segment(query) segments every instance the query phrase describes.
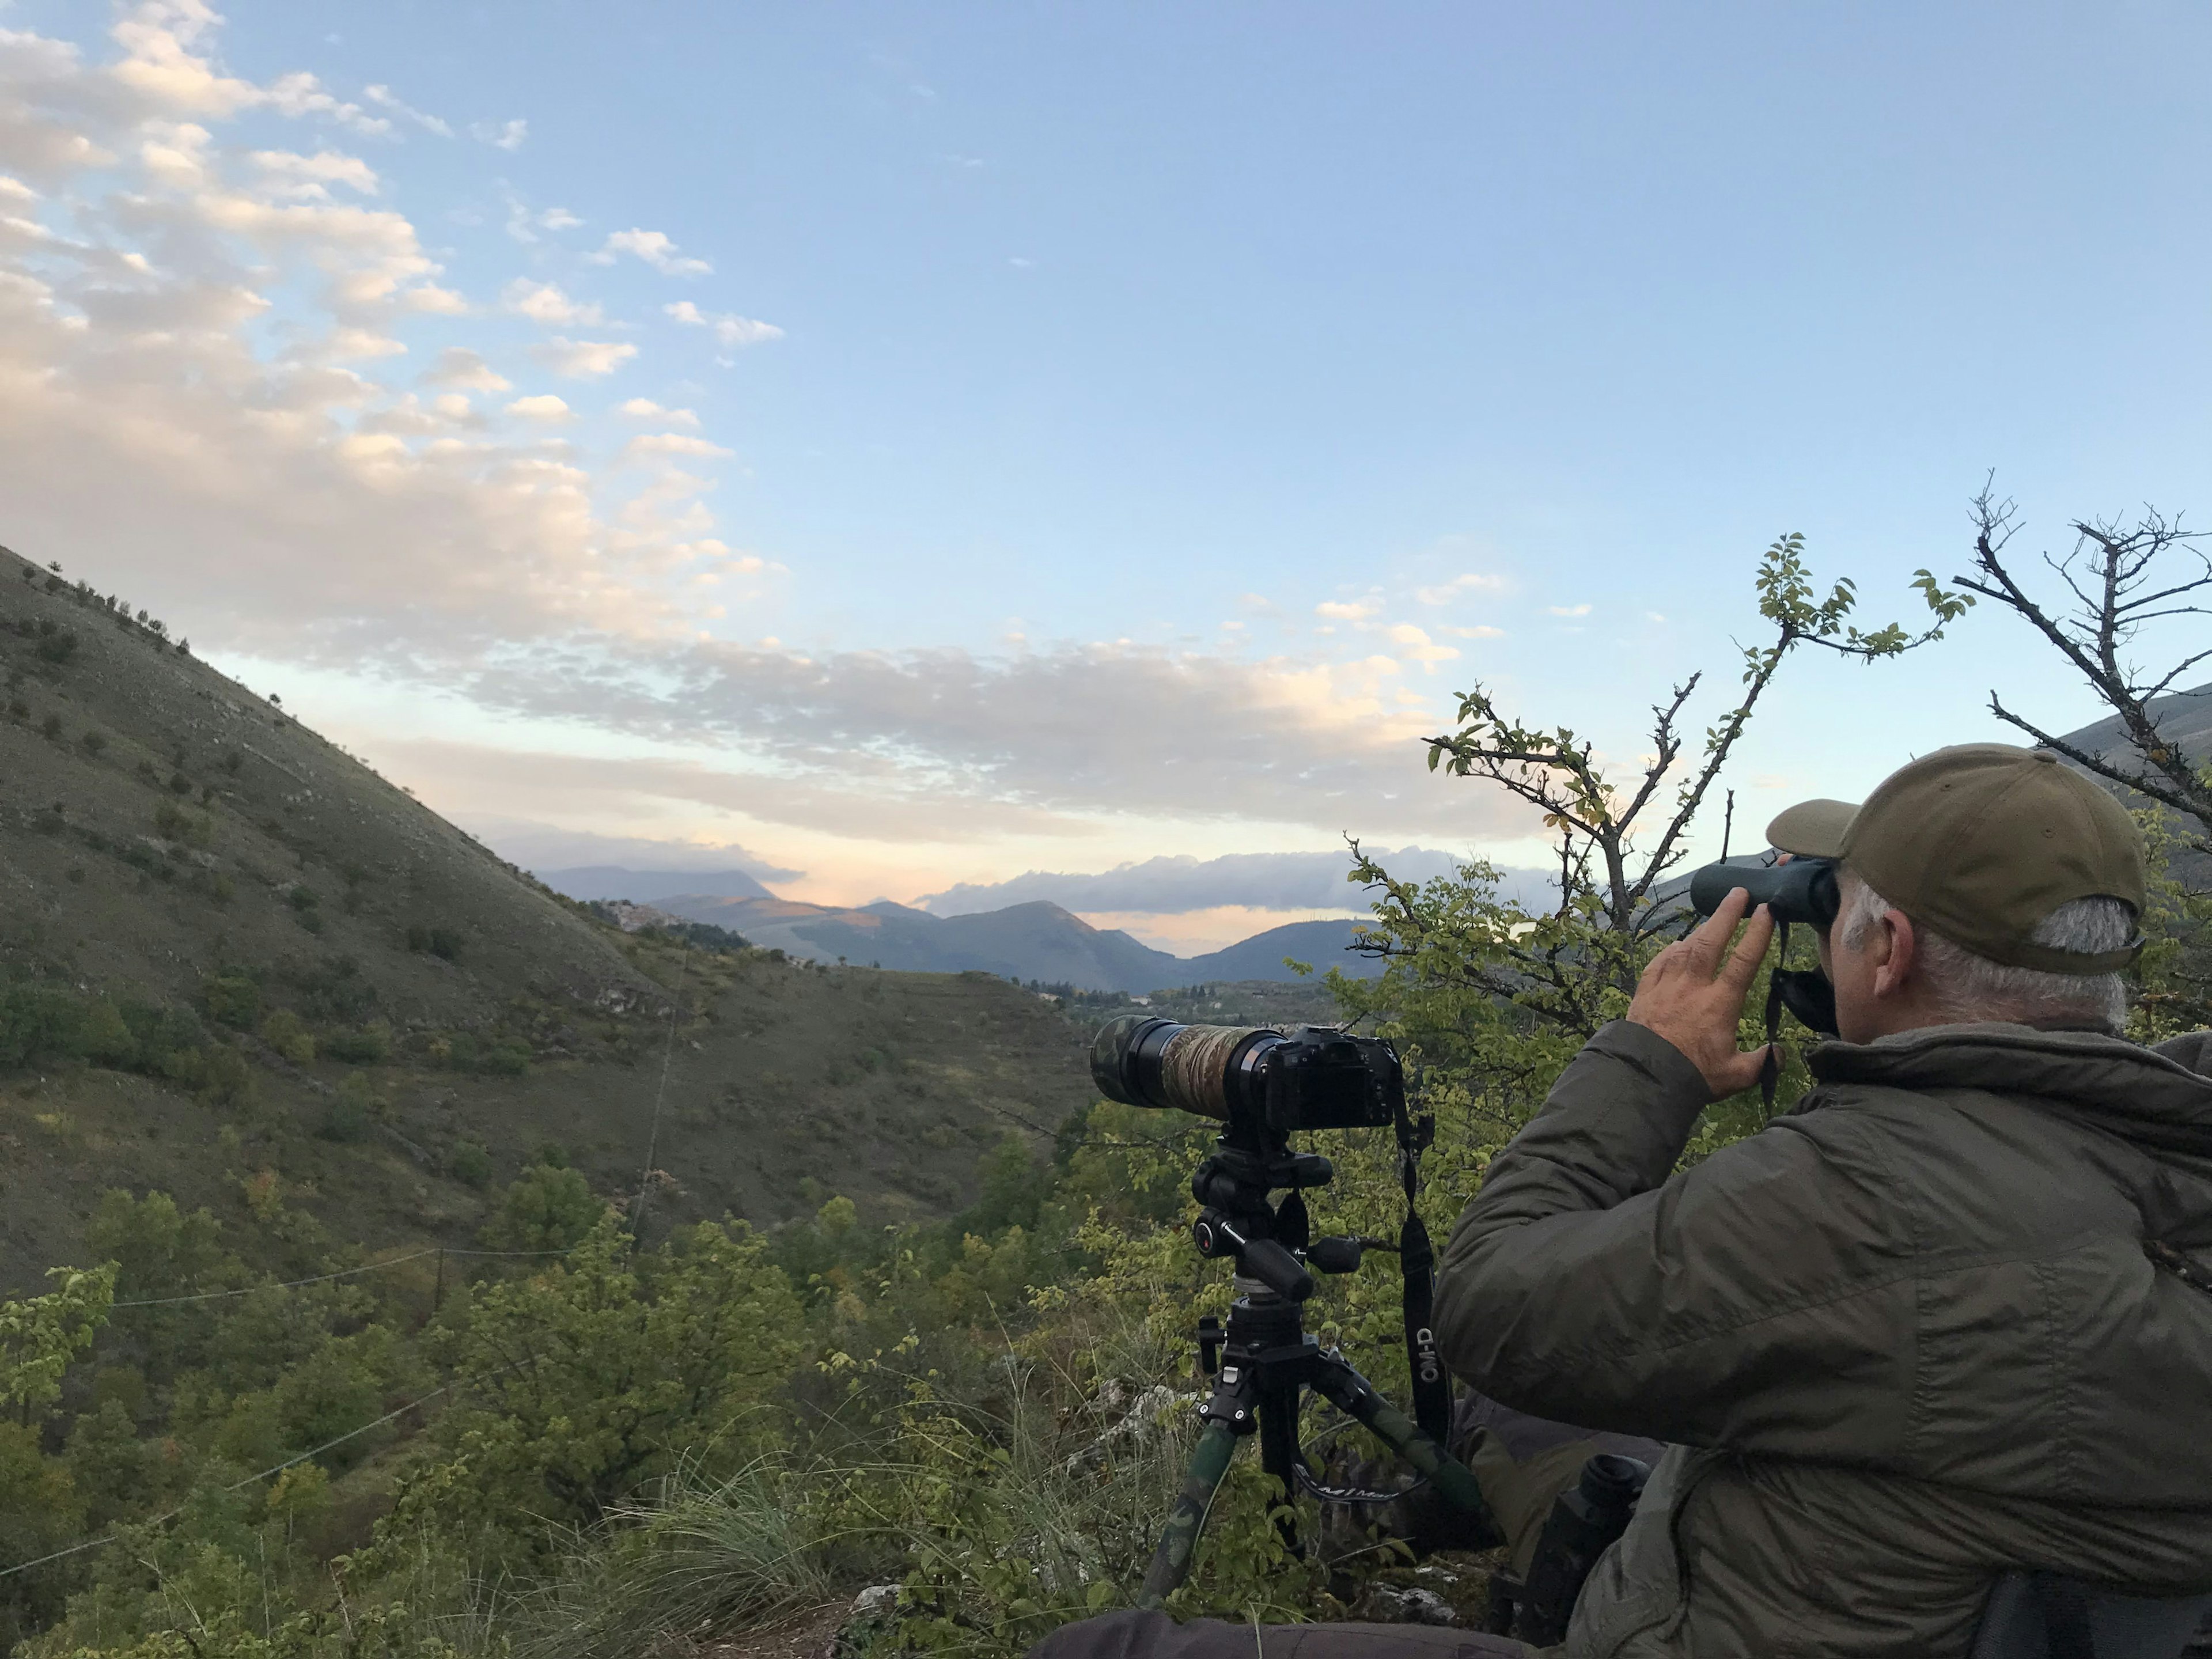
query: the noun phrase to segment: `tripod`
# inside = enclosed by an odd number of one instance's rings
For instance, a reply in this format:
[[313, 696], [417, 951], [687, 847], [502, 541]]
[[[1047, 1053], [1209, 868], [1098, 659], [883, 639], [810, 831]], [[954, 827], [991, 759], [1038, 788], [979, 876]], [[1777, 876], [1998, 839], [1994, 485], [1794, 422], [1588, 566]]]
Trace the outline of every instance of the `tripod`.
[[[1413, 1419], [1389, 1402], [1335, 1351], [1326, 1351], [1304, 1329], [1302, 1304], [1316, 1286], [1309, 1267], [1333, 1273], [1354, 1271], [1369, 1241], [1351, 1237], [1310, 1238], [1302, 1188], [1326, 1185], [1334, 1168], [1324, 1156], [1290, 1152], [1286, 1134], [1233, 1121], [1194, 1176], [1192, 1189], [1201, 1207], [1193, 1232], [1201, 1255], [1233, 1255], [1237, 1291], [1225, 1328], [1208, 1316], [1198, 1327], [1200, 1368], [1217, 1380], [1200, 1417], [1206, 1425], [1144, 1581], [1139, 1605], [1155, 1607], [1186, 1578], [1206, 1516], [1241, 1438], [1258, 1433], [1263, 1470], [1280, 1485], [1286, 1505], [1306, 1465], [1297, 1435], [1303, 1395], [1309, 1388], [1347, 1413], [1410, 1462], [1451, 1504], [1479, 1516], [1486, 1510], [1473, 1475]], [[1285, 1512], [1277, 1524], [1286, 1547], [1297, 1547], [1296, 1525]], [[1269, 1203], [1270, 1193], [1288, 1188], [1291, 1194], [1279, 1205]]]

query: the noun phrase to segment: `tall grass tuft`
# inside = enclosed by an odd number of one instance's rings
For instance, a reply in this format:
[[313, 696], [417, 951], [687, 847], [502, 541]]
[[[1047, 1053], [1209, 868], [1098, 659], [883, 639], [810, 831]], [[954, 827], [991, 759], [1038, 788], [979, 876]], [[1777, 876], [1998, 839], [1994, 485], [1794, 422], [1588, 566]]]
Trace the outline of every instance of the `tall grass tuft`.
[[604, 1526], [578, 1538], [557, 1576], [519, 1604], [512, 1628], [515, 1659], [627, 1659], [653, 1652], [674, 1637], [756, 1623], [836, 1601], [869, 1554], [863, 1540], [840, 1537], [820, 1501], [836, 1479], [763, 1458], [719, 1480], [690, 1462], [657, 1484], [649, 1497], [611, 1512]]

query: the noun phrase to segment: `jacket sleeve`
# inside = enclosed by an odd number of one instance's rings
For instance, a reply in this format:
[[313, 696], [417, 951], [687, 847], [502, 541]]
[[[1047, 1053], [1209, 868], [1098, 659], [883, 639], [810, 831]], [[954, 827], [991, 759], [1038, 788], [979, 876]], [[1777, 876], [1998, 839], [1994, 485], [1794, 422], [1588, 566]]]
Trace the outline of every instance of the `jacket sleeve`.
[[1539, 1114], [1492, 1162], [1480, 1193], [1468, 1204], [1442, 1259], [1437, 1304], [1439, 1349], [1455, 1372], [1504, 1404], [1559, 1421], [1686, 1443], [1808, 1455], [1880, 1453], [1906, 1433], [1911, 1384], [1914, 1257], [1911, 1227], [1878, 1137], [1850, 1111], [1798, 1111], [1680, 1173], [1670, 1173], [1711, 1091], [1692, 1062], [1650, 1030], [1620, 1020], [1601, 1029], [1564, 1073]]

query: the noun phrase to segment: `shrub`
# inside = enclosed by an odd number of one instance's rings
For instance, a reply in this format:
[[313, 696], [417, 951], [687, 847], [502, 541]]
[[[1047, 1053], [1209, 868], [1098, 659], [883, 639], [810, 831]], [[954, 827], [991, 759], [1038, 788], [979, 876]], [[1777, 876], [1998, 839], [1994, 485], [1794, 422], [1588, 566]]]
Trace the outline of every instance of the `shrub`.
[[193, 786], [180, 770], [173, 773], [168, 781], [168, 787], [172, 792], [180, 795], [188, 795], [191, 793]]
[[234, 1049], [217, 1042], [204, 1047], [175, 1050], [161, 1058], [159, 1073], [171, 1081], [191, 1089], [204, 1103], [228, 1103], [246, 1094], [251, 1086], [251, 1073], [243, 1058]]
[[68, 663], [78, 647], [78, 637], [73, 629], [62, 628], [44, 635], [35, 649], [39, 657], [48, 663], [58, 665]]
[[383, 1061], [390, 1052], [390, 1027], [380, 1020], [357, 1029], [330, 1032], [320, 1040], [321, 1051], [330, 1058], [354, 1064], [373, 1064]]
[[497, 1249], [563, 1251], [574, 1246], [586, 1237], [607, 1210], [604, 1202], [592, 1194], [581, 1172], [541, 1164], [525, 1171], [507, 1189], [495, 1216], [483, 1228], [481, 1237], [486, 1247]]
[[337, 1091], [326, 1110], [318, 1134], [325, 1139], [343, 1144], [356, 1143], [368, 1138], [377, 1103], [366, 1073], [356, 1073], [348, 1076]]
[[103, 732], [89, 730], [82, 735], [80, 743], [88, 754], [94, 757], [99, 757], [106, 746], [107, 739]]
[[43, 1060], [76, 1057], [82, 1053], [86, 1009], [82, 1000], [70, 991], [17, 983], [0, 988], [0, 1070], [12, 1070]]
[[157, 833], [172, 841], [205, 849], [213, 843], [213, 822], [209, 815], [190, 811], [167, 801], [158, 803], [152, 817]]
[[406, 929], [406, 945], [410, 951], [427, 952], [450, 962], [459, 963], [463, 951], [461, 935], [451, 929], [410, 923]]
[[527, 1045], [517, 1039], [507, 1038], [494, 1042], [481, 1050], [477, 1069], [489, 1074], [509, 1076], [520, 1075], [526, 1071], [532, 1053]]
[[201, 1047], [208, 1038], [196, 1018], [188, 1011], [125, 1000], [116, 1011], [131, 1036], [131, 1056], [114, 1063], [129, 1065], [137, 1069], [160, 1071], [164, 1057], [174, 1051]]
[[235, 974], [209, 978], [203, 983], [203, 1002], [210, 1018], [240, 1030], [252, 1027], [259, 1015], [261, 1001], [259, 987], [250, 976]]
[[50, 740], [59, 740], [63, 728], [62, 720], [58, 714], [50, 714], [41, 724], [40, 729], [44, 736]]
[[[803, 1310], [763, 1245], [740, 1222], [686, 1228], [658, 1251], [635, 1251], [610, 1215], [566, 1261], [489, 1287], [462, 1307], [433, 1340], [453, 1372], [481, 1380], [437, 1422], [436, 1438], [463, 1454], [443, 1464], [426, 1464], [403, 1482], [395, 1509], [398, 1528], [434, 1516], [468, 1535], [526, 1515], [556, 1526], [597, 1521], [622, 1499], [678, 1464], [685, 1448], [712, 1446], [719, 1458], [741, 1462], [772, 1430], [771, 1402], [802, 1348]], [[514, 1356], [542, 1356], [526, 1373]]]
[[191, 890], [217, 904], [227, 904], [234, 895], [234, 884], [228, 876], [218, 872], [198, 870], [194, 872], [189, 883]]
[[453, 1178], [471, 1188], [481, 1189], [489, 1184], [492, 1170], [491, 1158], [488, 1148], [476, 1139], [464, 1139], [456, 1144], [447, 1159], [447, 1171]]
[[312, 1062], [316, 1054], [316, 1040], [296, 1014], [289, 1010], [279, 1009], [271, 1012], [261, 1024], [259, 1032], [262, 1040], [288, 1060], [302, 1065]]
[[232, 748], [225, 754], [222, 764], [227, 772], [234, 775], [240, 770], [244, 761], [243, 751], [236, 748]]

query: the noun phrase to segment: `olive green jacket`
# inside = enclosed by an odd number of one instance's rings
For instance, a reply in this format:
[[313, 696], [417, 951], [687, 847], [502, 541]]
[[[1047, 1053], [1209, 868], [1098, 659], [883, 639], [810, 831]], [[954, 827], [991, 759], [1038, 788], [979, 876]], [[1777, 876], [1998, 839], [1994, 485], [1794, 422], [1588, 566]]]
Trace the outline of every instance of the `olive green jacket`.
[[1443, 1256], [1436, 1311], [1441, 1351], [1457, 1374], [1505, 1404], [1548, 1418], [1672, 1442], [1626, 1536], [1599, 1564], [1576, 1607], [1568, 1656], [1964, 1656], [1994, 1576], [2017, 1566], [2054, 1570], [2149, 1595], [2212, 1591], [2212, 1296], [2147, 1258], [2145, 1241], [2165, 1242], [2212, 1268], [2212, 1033], [2149, 1049], [2102, 1036], [1993, 1024], [1932, 1028], [1862, 1045], [1826, 1043], [1812, 1057], [1818, 1087], [1760, 1132], [1677, 1174], [1673, 1168], [1710, 1092], [1690, 1060], [1650, 1030], [1621, 1021], [1601, 1029], [1561, 1077], [1540, 1113], [1494, 1161]]

